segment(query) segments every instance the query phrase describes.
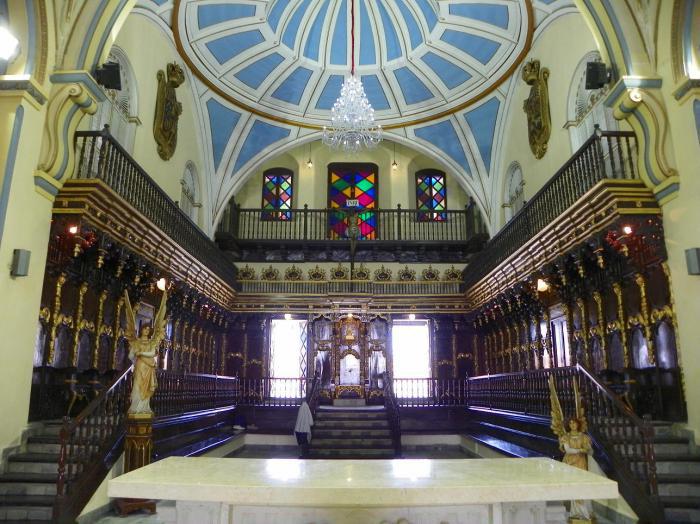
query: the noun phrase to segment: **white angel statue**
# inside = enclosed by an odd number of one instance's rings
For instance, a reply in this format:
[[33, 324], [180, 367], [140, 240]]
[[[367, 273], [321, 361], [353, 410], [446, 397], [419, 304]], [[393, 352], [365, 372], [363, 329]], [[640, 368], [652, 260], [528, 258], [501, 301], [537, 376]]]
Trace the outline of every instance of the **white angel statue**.
[[[573, 384], [575, 397], [576, 415], [568, 421], [569, 430], [567, 432], [563, 413], [554, 384], [554, 377], [550, 374], [549, 381], [551, 408], [551, 428], [559, 440], [560, 450], [565, 453], [562, 462], [571, 466], [586, 470], [588, 470], [588, 457], [592, 449], [591, 439], [587, 434], [587, 423], [578, 388], [578, 382], [574, 379]], [[592, 511], [586, 502], [579, 500], [571, 500], [570, 520], [590, 521], [592, 517]]]
[[156, 372], [157, 362], [156, 357], [159, 346], [165, 336], [166, 324], [166, 308], [167, 292], [163, 292], [160, 306], [153, 323], [153, 328], [147, 324], [141, 326], [138, 336], [136, 330], [136, 318], [126, 291], [125, 292], [126, 322], [125, 337], [129, 343], [129, 357], [132, 361], [134, 366], [131, 398], [131, 402], [128, 413], [133, 414], [151, 414], [150, 401], [157, 387]]

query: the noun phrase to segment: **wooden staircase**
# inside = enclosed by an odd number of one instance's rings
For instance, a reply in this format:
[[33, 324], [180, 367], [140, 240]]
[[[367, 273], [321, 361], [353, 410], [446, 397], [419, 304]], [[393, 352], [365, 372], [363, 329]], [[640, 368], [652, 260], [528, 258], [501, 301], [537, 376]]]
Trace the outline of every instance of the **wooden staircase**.
[[386, 409], [382, 406], [350, 407], [339, 407], [321, 406], [316, 411], [316, 416], [312, 432], [312, 438], [308, 457], [319, 459], [388, 459], [395, 458], [395, 450]]

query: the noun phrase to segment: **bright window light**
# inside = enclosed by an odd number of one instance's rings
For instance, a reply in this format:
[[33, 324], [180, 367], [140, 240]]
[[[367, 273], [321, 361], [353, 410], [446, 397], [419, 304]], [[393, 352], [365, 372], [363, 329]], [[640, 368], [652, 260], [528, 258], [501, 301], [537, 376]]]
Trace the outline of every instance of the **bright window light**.
[[299, 320], [273, 319], [271, 325], [270, 357], [271, 394], [272, 398], [299, 398], [305, 396], [305, 382], [297, 380], [305, 375], [304, 364], [305, 360], [307, 320]]
[[0, 26], [0, 59], [4, 60], [8, 60], [14, 56], [18, 48], [19, 42], [17, 38], [9, 32], [7, 28]]
[[430, 360], [429, 328], [428, 321], [424, 320], [403, 321], [397, 320], [393, 323], [392, 332], [392, 342], [394, 379], [424, 379], [422, 380], [396, 380], [395, 385], [395, 396], [402, 398], [424, 398], [428, 396], [428, 380], [424, 380], [431, 377]]

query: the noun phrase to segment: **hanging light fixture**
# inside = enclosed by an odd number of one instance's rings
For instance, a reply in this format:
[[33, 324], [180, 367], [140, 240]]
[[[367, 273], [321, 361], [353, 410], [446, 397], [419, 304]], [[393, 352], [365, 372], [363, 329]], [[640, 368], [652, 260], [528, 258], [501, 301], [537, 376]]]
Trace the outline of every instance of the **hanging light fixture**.
[[395, 155], [396, 151], [396, 144], [394, 141], [393, 146], [393, 161], [391, 165], [392, 170], [396, 170], [398, 169], [398, 165], [396, 161]]
[[361, 80], [355, 76], [355, 27], [354, 0], [351, 0], [351, 76], [344, 80], [340, 95], [331, 109], [331, 125], [323, 129], [323, 143], [330, 147], [352, 153], [356, 153], [362, 148], [373, 148], [382, 140], [382, 126], [374, 122], [374, 111], [366, 96]]
[[306, 164], [308, 168], [312, 168], [313, 167], [313, 163], [311, 157], [311, 143], [309, 143], [309, 152], [308, 159]]

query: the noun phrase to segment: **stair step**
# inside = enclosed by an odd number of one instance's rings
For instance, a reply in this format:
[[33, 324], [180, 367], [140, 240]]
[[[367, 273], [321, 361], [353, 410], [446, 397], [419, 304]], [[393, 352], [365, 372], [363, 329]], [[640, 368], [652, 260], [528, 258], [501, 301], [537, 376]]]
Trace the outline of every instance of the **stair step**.
[[309, 452], [309, 458], [353, 458], [357, 459], [376, 458], [394, 458], [394, 453], [393, 449], [365, 449], [343, 448], [324, 448], [322, 449], [311, 449]]
[[[684, 454], [663, 454], [655, 456], [656, 460], [656, 468], [657, 474], [691, 474], [700, 475], [700, 455]], [[640, 456], [632, 457], [633, 462], [642, 462], [643, 460]]]
[[665, 520], [666, 524], [695, 523], [700, 522], [700, 509], [688, 508], [674, 508], [666, 508], [664, 511]]
[[52, 497], [56, 495], [56, 481], [44, 483], [36, 482], [0, 482], [0, 496], [10, 495], [31, 496], [50, 496]]
[[335, 438], [331, 439], [325, 438], [313, 438], [311, 444], [311, 449], [332, 447], [333, 448], [342, 447], [348, 448], [352, 447], [369, 448], [381, 448], [392, 447], [393, 444], [391, 439], [377, 439], [355, 438]]
[[61, 445], [57, 443], [44, 443], [32, 442], [28, 441], [26, 447], [26, 451], [29, 453], [52, 454], [59, 454], [60, 452]]
[[695, 496], [661, 496], [660, 500], [664, 507], [700, 509], [700, 497]]
[[700, 484], [700, 475], [692, 474], [657, 474], [657, 481], [660, 483], [696, 483]]
[[388, 428], [388, 421], [384, 419], [385, 420], [335, 420], [329, 421], [321, 420], [317, 420], [314, 425], [314, 429], [379, 429]]
[[53, 510], [52, 506], [38, 507], [18, 505], [12, 505], [4, 506], [0, 505], [0, 522], [6, 523], [13, 522], [20, 522], [23, 524], [30, 522], [42, 522], [40, 523], [52, 522], [52, 514]]
[[52, 463], [58, 463], [59, 459], [59, 455], [51, 453], [31, 453], [21, 453], [9, 456], [8, 458], [8, 462], [29, 462]]
[[44, 495], [0, 495], [0, 506], [32, 506], [41, 507], [46, 506], [53, 507], [55, 497]]
[[314, 429], [312, 433], [312, 439], [325, 438], [391, 438], [391, 431], [388, 429], [361, 429], [357, 430], [353, 429]]

